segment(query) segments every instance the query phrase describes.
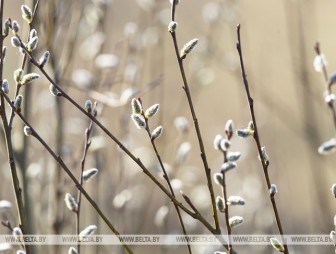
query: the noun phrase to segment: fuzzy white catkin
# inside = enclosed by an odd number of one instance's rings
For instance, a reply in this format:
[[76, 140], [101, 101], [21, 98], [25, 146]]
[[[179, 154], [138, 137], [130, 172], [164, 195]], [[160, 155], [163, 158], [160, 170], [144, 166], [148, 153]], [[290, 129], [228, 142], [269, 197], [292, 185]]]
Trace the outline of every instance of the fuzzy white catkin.
[[68, 254], [78, 254], [77, 250], [73, 247], [70, 247], [68, 251]]
[[242, 222], [243, 224], [243, 217], [239, 216], [234, 216], [229, 219], [229, 223], [231, 227], [232, 228], [237, 226], [241, 224]]
[[89, 226], [85, 228], [85, 229], [80, 232], [79, 236], [80, 240], [81, 240], [86, 237], [90, 235], [94, 234], [97, 229], [97, 226], [95, 225], [89, 225]]
[[84, 170], [83, 175], [83, 179], [87, 182], [91, 180], [93, 178], [98, 174], [98, 169], [96, 168], [92, 168], [90, 169]]
[[78, 208], [78, 205], [76, 201], [73, 196], [69, 193], [66, 193], [65, 196], [65, 200], [64, 198], [67, 208], [68, 206], [68, 209], [74, 212], [76, 212]]

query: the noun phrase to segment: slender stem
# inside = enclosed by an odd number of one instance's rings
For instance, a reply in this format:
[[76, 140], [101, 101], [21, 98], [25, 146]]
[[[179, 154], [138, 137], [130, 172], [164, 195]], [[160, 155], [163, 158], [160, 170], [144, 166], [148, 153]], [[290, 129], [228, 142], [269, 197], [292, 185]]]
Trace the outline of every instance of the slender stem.
[[[5, 101], [5, 95], [1, 92], [0, 99], [1, 104], [0, 109], [0, 113], [3, 125], [3, 128], [6, 142], [8, 159], [11, 172], [13, 188], [14, 189], [15, 197], [17, 205], [20, 224], [21, 229], [23, 234], [27, 234], [27, 224], [25, 215], [24, 210], [22, 190], [20, 184], [17, 173], [16, 163], [15, 163], [13, 146], [12, 145], [11, 132], [6, 114]], [[0, 0], [0, 23], [1, 27], [0, 44], [0, 79], [1, 85], [3, 80], [3, 63], [4, 61], [2, 53], [4, 38], [2, 31], [3, 22], [4, 0]], [[29, 245], [24, 245], [27, 254], [31, 253], [31, 249]]]
[[[240, 24], [237, 27], [237, 42], [236, 46], [239, 56], [240, 60], [241, 70], [244, 86], [248, 101], [253, 124], [254, 126], [254, 134], [253, 136], [257, 146], [258, 152], [263, 169], [265, 179], [268, 189], [270, 189], [271, 185], [269, 176], [268, 171], [269, 162], [262, 159], [263, 158], [261, 144], [258, 131], [256, 119], [254, 109], [254, 103], [253, 99], [250, 94], [249, 87], [244, 65], [241, 45], [240, 32]], [[274, 195], [270, 195], [270, 198], [275, 216], [276, 221], [279, 232], [282, 238], [284, 249], [284, 254], [289, 254], [287, 244], [285, 244], [283, 235], [284, 235], [280, 218], [275, 200]]]
[[[220, 229], [217, 210], [212, 181], [211, 176], [211, 170], [208, 165], [205, 150], [201, 133], [196, 114], [194, 108], [192, 99], [184, 69], [183, 60], [179, 54], [179, 50], [177, 40], [176, 33], [175, 31], [171, 33], [174, 46], [177, 60], [179, 65], [179, 67], [183, 82], [183, 90], [185, 91], [190, 109], [194, 124], [199, 145], [202, 160], [207, 180], [207, 183], [210, 194], [212, 206], [214, 222], [217, 233], [220, 233]], [[174, 0], [171, 10], [171, 15], [172, 21], [175, 21], [175, 16], [176, 0]]]
[[[229, 208], [227, 195], [226, 180], [226, 173], [223, 169], [221, 172], [222, 176], [222, 188], [224, 203], [225, 204], [224, 208], [224, 212], [226, 225], [228, 237], [228, 247], [227, 249], [229, 254], [233, 253], [232, 252], [231, 235], [231, 227], [229, 221]], [[225, 164], [228, 160], [227, 159], [227, 151], [223, 151], [224, 162]]]
[[[85, 140], [84, 149], [81, 161], [80, 168], [80, 175], [79, 182], [82, 187], [83, 185], [83, 174], [85, 166], [86, 159], [88, 150], [91, 144], [90, 138], [92, 133], [93, 123], [91, 119], [89, 126], [85, 131]], [[79, 190], [78, 192], [77, 199], [78, 209], [77, 207], [76, 218], [76, 230], [78, 236], [80, 232], [80, 216], [81, 206], [82, 194]], [[93, 114], [95, 118], [97, 116], [96, 105], [93, 110]], [[80, 252], [80, 240], [77, 245], [77, 250], [79, 254]]]
[[[163, 173], [163, 176], [167, 183], [171, 194], [174, 198], [175, 196], [176, 198], [174, 190], [172, 186], [168, 175], [166, 171], [165, 167], [163, 163], [160, 155], [157, 149], [155, 142], [155, 140], [151, 138], [151, 134], [148, 122], [148, 119], [145, 117], [143, 111], [142, 114], [145, 120], [146, 124], [145, 128], [148, 135], [151, 141], [152, 146], [157, 158]], [[174, 206], [176, 211], [178, 215], [178, 218], [182, 228], [183, 233], [186, 237], [188, 235], [182, 218], [180, 210], [177, 204], [174, 203]], [[190, 244], [187, 238], [187, 245], [188, 251], [190, 254], [192, 253], [191, 249]]]
[[[333, 83], [330, 80], [329, 82], [328, 74], [326, 66], [324, 62], [321, 58], [322, 56], [320, 48], [320, 44], [317, 42], [314, 47], [314, 49], [316, 53], [316, 55], [320, 57], [320, 59], [322, 67], [322, 74], [327, 87], [327, 91], [329, 96], [332, 94], [331, 87]], [[328, 104], [328, 106], [330, 109], [332, 114], [334, 127], [336, 131], [336, 110], [334, 104], [335, 103], [331, 100]]]

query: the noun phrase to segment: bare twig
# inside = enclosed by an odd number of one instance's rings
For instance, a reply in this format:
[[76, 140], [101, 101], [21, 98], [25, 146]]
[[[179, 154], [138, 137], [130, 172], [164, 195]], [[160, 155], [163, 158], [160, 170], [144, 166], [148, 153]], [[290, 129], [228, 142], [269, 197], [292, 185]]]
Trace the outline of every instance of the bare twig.
[[[240, 32], [240, 24], [237, 27], [237, 41], [236, 46], [239, 56], [242, 75], [244, 85], [248, 101], [253, 124], [254, 126], [254, 132], [253, 136], [257, 146], [258, 152], [262, 166], [268, 190], [271, 188], [271, 184], [268, 171], [269, 162], [264, 160], [263, 157], [262, 149], [258, 131], [256, 119], [254, 109], [254, 101], [250, 94], [249, 87], [244, 65], [241, 45]], [[284, 235], [281, 222], [276, 203], [274, 196], [270, 194], [270, 198], [275, 216], [276, 221], [279, 232], [282, 238], [284, 249], [284, 253], [289, 254], [287, 245], [285, 244], [283, 235]]]
[[[175, 196], [176, 198], [174, 190], [172, 186], [168, 175], [159, 153], [156, 146], [155, 141], [151, 136], [151, 132], [149, 126], [148, 120], [145, 116], [143, 111], [142, 110], [142, 114], [144, 117], [146, 124], [145, 128], [151, 142], [151, 144], [157, 158], [163, 173], [163, 176], [167, 183], [171, 194], [174, 198]], [[184, 235], [187, 236], [186, 228], [185, 227], [181, 214], [180, 210], [177, 204], [174, 203], [174, 206], [178, 216], [179, 221], [181, 225], [182, 229]], [[187, 238], [187, 245], [188, 251], [190, 254], [192, 253], [191, 249], [190, 244]]]
[[[332, 94], [331, 87], [333, 83], [329, 80], [327, 69], [325, 64], [324, 61], [321, 61], [321, 62], [323, 77], [327, 87], [327, 91], [329, 96]], [[328, 106], [330, 109], [332, 114], [334, 126], [336, 130], [336, 110], [334, 105], [334, 101], [331, 100], [328, 104]], [[315, 52], [317, 56], [321, 57], [321, 55], [320, 44], [317, 42], [314, 47]]]
[[[176, 56], [179, 66], [183, 82], [183, 90], [185, 91], [190, 109], [194, 124], [196, 132], [202, 159], [203, 164], [207, 180], [207, 183], [210, 194], [212, 206], [214, 222], [215, 224], [215, 228], [218, 234], [220, 233], [220, 229], [217, 210], [216, 208], [216, 204], [213, 187], [211, 176], [211, 170], [208, 165], [205, 150], [201, 133], [197, 117], [195, 112], [193, 103], [187, 80], [184, 69], [183, 60], [180, 56], [176, 33], [175, 31], [172, 31], [171, 34], [175, 50]], [[171, 9], [171, 21], [175, 21], [176, 4], [176, 0], [174, 0]]]
[[[3, 93], [1, 93], [0, 98], [1, 105], [0, 108], [0, 113], [2, 121], [4, 133], [6, 141], [7, 151], [8, 160], [11, 172], [13, 186], [18, 210], [20, 225], [23, 234], [27, 234], [27, 224], [26, 217], [24, 211], [23, 199], [22, 190], [20, 186], [20, 183], [18, 178], [16, 165], [14, 157], [14, 152], [12, 144], [11, 131], [9, 123], [7, 118], [5, 104], [5, 98]], [[5, 38], [1, 30], [0, 41], [0, 51], [1, 49], [0, 57], [1, 61], [0, 62], [0, 79], [1, 85], [3, 80], [3, 65], [4, 59], [2, 54], [3, 42]], [[4, 0], [0, 0], [0, 24], [3, 25], [3, 20]], [[31, 249], [29, 245], [24, 245], [27, 254], [31, 253], [30, 249]]]
[[[83, 174], [85, 166], [86, 159], [88, 150], [91, 144], [90, 138], [92, 132], [93, 124], [92, 120], [91, 120], [88, 128], [86, 128], [85, 133], [85, 142], [80, 167], [80, 175], [79, 182], [82, 187], [83, 185]], [[78, 236], [80, 232], [80, 214], [81, 208], [82, 194], [79, 190], [78, 192], [77, 199], [77, 203], [78, 207], [76, 213], [76, 230]], [[96, 103], [92, 110], [93, 113], [92, 113], [95, 118], [97, 116]], [[77, 246], [77, 250], [79, 254], [80, 252], [80, 242], [78, 242]]]
[[[226, 173], [223, 169], [221, 172], [222, 176], [222, 187], [224, 203], [225, 204], [224, 209], [224, 213], [226, 226], [227, 230], [228, 238], [228, 253], [230, 254], [232, 253], [231, 234], [231, 227], [229, 221], [229, 208], [227, 195], [226, 180]], [[225, 164], [228, 160], [227, 159], [227, 151], [223, 151], [224, 162]]]

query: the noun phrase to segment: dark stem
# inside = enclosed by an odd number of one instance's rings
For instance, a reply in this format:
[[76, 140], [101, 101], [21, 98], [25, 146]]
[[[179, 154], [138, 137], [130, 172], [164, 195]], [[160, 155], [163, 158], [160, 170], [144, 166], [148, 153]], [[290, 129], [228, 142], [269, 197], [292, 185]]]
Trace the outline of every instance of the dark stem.
[[[183, 82], [183, 90], [185, 91], [193, 120], [195, 128], [198, 141], [201, 154], [200, 155], [202, 159], [203, 164], [207, 180], [207, 183], [210, 194], [212, 206], [214, 222], [216, 231], [220, 234], [220, 229], [216, 204], [214, 193], [211, 176], [211, 170], [208, 165], [202, 137], [196, 114], [194, 108], [193, 103], [185, 73], [183, 64], [183, 60], [179, 54], [179, 50], [175, 31], [171, 33], [174, 45], [176, 56], [178, 63]], [[171, 13], [172, 21], [175, 21], [175, 4], [176, 0], [172, 5]]]
[[[225, 204], [224, 211], [226, 225], [228, 237], [228, 244], [227, 249], [229, 254], [233, 253], [232, 252], [231, 235], [231, 227], [229, 221], [229, 208], [227, 195], [226, 178], [226, 173], [223, 169], [221, 172], [222, 176], [222, 188], [224, 203]], [[224, 162], [225, 164], [228, 160], [227, 159], [227, 151], [223, 151]]]
[[[151, 141], [152, 146], [159, 163], [163, 173], [163, 176], [167, 183], [171, 194], [174, 198], [176, 197], [168, 175], [165, 168], [160, 155], [157, 149], [155, 142], [155, 140], [151, 138], [151, 133], [149, 127], [148, 120], [145, 116], [143, 112], [142, 113], [142, 114], [145, 119], [146, 124], [145, 128], [148, 135]], [[173, 203], [178, 216], [179, 221], [181, 225], [182, 229], [184, 235], [187, 236], [186, 228], [185, 227], [181, 214], [180, 210], [177, 204]], [[187, 241], [187, 245], [188, 251], [190, 254], [192, 253], [189, 241]]]
[[[86, 159], [88, 150], [91, 144], [90, 138], [91, 136], [93, 126], [93, 122], [91, 120], [89, 126], [85, 131], [85, 142], [80, 167], [80, 173], [79, 182], [82, 187], [83, 185], [83, 174], [85, 166]], [[77, 207], [76, 218], [76, 232], [78, 236], [80, 232], [80, 216], [81, 206], [82, 194], [79, 190], [78, 192], [77, 199], [78, 209]], [[93, 116], [96, 117], [97, 115], [96, 106], [94, 106], [93, 111]], [[80, 252], [80, 240], [77, 245], [77, 250], [79, 254]]]
[[[18, 211], [20, 227], [23, 234], [27, 234], [27, 224], [25, 215], [24, 210], [22, 190], [19, 181], [17, 173], [16, 165], [14, 157], [14, 151], [12, 146], [11, 131], [6, 114], [5, 101], [5, 95], [1, 92], [0, 99], [1, 104], [0, 107], [0, 113], [3, 125], [3, 127], [6, 143], [8, 159], [9, 164], [11, 172], [13, 188], [14, 190]], [[1, 0], [0, 5], [0, 26], [1, 24], [0, 47], [0, 79], [1, 85], [3, 81], [3, 63], [4, 61], [2, 53], [4, 37], [2, 32], [3, 22], [4, 0]], [[24, 245], [27, 254], [31, 253], [30, 249], [31, 249], [29, 245]]]
[[[257, 146], [258, 152], [263, 169], [264, 174], [266, 183], [269, 191], [271, 185], [269, 176], [268, 171], [269, 162], [266, 162], [263, 158], [261, 144], [258, 131], [256, 119], [254, 109], [254, 103], [253, 99], [250, 94], [249, 87], [244, 65], [241, 45], [240, 32], [240, 23], [237, 27], [237, 38], [238, 40], [236, 46], [239, 56], [242, 76], [248, 101], [253, 124], [254, 126], [254, 134], [253, 136]], [[275, 200], [274, 195], [270, 195], [270, 198], [275, 216], [277, 227], [282, 239], [283, 244], [284, 248], [284, 253], [288, 254], [288, 248], [285, 243], [283, 235], [284, 235], [280, 218], [276, 204]]]

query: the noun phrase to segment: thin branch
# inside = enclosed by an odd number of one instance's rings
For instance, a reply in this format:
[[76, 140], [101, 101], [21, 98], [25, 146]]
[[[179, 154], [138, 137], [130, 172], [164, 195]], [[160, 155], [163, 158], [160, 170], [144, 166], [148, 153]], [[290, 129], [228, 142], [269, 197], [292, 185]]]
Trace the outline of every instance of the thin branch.
[[[323, 78], [325, 82], [327, 87], [327, 91], [329, 96], [332, 94], [331, 87], [333, 83], [329, 80], [327, 69], [325, 64], [323, 60], [321, 60]], [[328, 102], [328, 106], [330, 109], [332, 114], [334, 126], [334, 127], [336, 131], [336, 111], [333, 100], [330, 100], [329, 104]], [[320, 59], [321, 59], [321, 55], [320, 44], [317, 42], [314, 47], [314, 49], [316, 53], [316, 55], [320, 57]]]
[[[92, 120], [91, 120], [88, 128], [86, 128], [85, 133], [85, 141], [83, 153], [80, 166], [80, 173], [79, 182], [82, 187], [83, 185], [83, 174], [85, 166], [86, 159], [88, 150], [91, 144], [90, 138], [92, 132], [93, 124]], [[76, 213], [76, 230], [78, 236], [80, 232], [80, 216], [81, 206], [82, 194], [79, 190], [78, 192], [77, 199], [77, 203], [78, 207]], [[94, 118], [95, 117], [97, 116], [96, 103], [92, 110]], [[77, 246], [77, 250], [79, 254], [80, 252], [80, 242], [78, 242]]]
[[[146, 124], [145, 128], [151, 142], [151, 144], [157, 158], [163, 173], [163, 176], [167, 183], [171, 194], [174, 198], [175, 196], [176, 198], [174, 190], [172, 186], [168, 175], [159, 153], [156, 146], [155, 141], [151, 136], [151, 132], [149, 127], [148, 120], [145, 116], [143, 111], [142, 110], [142, 114], [145, 120]], [[178, 218], [182, 228], [183, 233], [186, 237], [188, 235], [182, 218], [180, 210], [177, 204], [174, 203], [174, 206], [178, 216]], [[191, 249], [190, 244], [187, 238], [187, 246], [189, 254], [193, 253], [192, 252]]]
[[[195, 128], [198, 141], [202, 160], [207, 180], [207, 183], [210, 194], [212, 206], [214, 222], [217, 233], [220, 234], [220, 229], [217, 210], [216, 208], [216, 204], [213, 187], [211, 176], [211, 170], [208, 165], [202, 137], [197, 117], [195, 112], [193, 103], [187, 80], [184, 69], [183, 60], [179, 54], [179, 50], [177, 41], [176, 32], [172, 30], [171, 34], [179, 67], [183, 82], [183, 90], [185, 91], [190, 109]], [[171, 9], [171, 21], [175, 21], [176, 0], [174, 0]]]
[[[226, 226], [227, 230], [228, 238], [228, 247], [227, 249], [229, 254], [233, 253], [232, 252], [231, 235], [231, 227], [229, 221], [229, 208], [227, 195], [226, 180], [226, 173], [223, 169], [221, 172], [222, 176], [222, 188], [224, 203], [224, 213]], [[224, 163], [225, 163], [228, 161], [227, 156], [227, 151], [223, 151]]]
[[[254, 103], [253, 99], [250, 94], [249, 87], [244, 65], [241, 45], [240, 32], [240, 24], [237, 27], [237, 42], [236, 46], [239, 56], [242, 76], [248, 101], [253, 124], [254, 126], [254, 134], [253, 136], [257, 146], [258, 152], [262, 166], [265, 178], [266, 183], [269, 190], [271, 188], [271, 184], [269, 176], [268, 171], [269, 162], [264, 160], [261, 146], [257, 125], [254, 109]], [[289, 254], [287, 245], [285, 244], [283, 235], [284, 235], [281, 222], [276, 203], [274, 196], [270, 194], [270, 198], [275, 216], [276, 221], [279, 232], [282, 238], [284, 249], [284, 254]]]
[[[11, 132], [6, 114], [5, 101], [4, 93], [1, 93], [0, 98], [1, 105], [0, 108], [0, 113], [3, 125], [3, 128], [5, 136], [9, 166], [10, 166], [13, 187], [18, 210], [20, 225], [23, 234], [27, 234], [27, 226], [26, 217], [24, 211], [23, 198], [22, 191], [18, 177], [17, 172], [16, 163], [15, 163], [13, 146], [12, 145]], [[3, 65], [4, 59], [2, 54], [3, 44], [5, 38], [1, 29], [0, 42], [0, 79], [1, 85], [3, 80]], [[0, 21], [1, 27], [2, 29], [3, 21], [4, 0], [1, 0], [0, 5]], [[31, 253], [31, 249], [29, 245], [24, 245], [27, 254]]]

